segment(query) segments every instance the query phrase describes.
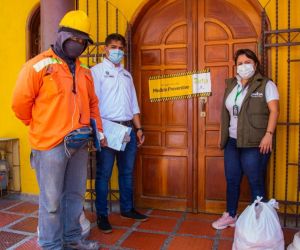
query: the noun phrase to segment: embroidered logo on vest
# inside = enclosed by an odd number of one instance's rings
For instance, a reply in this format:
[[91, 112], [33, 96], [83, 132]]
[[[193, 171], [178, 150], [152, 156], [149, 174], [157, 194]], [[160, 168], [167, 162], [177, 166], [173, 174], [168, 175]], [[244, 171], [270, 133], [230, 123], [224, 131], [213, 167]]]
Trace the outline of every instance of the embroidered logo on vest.
[[251, 94], [251, 97], [260, 98], [262, 98], [263, 97], [263, 93], [259, 92], [255, 92]]

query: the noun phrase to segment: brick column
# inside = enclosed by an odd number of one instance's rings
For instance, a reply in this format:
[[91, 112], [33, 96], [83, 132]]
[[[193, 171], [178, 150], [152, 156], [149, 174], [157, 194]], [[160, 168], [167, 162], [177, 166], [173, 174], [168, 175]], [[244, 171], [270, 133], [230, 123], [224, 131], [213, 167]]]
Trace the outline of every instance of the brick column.
[[65, 14], [67, 12], [75, 9], [75, 0], [41, 0], [41, 51], [47, 50], [51, 44], [53, 44], [55, 41], [58, 28], [58, 25], [61, 19]]

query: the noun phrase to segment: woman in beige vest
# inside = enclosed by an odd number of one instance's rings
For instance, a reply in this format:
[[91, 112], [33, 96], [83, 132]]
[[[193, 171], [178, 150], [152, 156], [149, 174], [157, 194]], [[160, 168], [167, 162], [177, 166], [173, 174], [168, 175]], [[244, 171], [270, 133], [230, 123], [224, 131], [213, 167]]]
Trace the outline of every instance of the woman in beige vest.
[[260, 63], [255, 53], [248, 49], [239, 49], [235, 55], [235, 63], [237, 67], [237, 76], [226, 80], [227, 87], [225, 91], [222, 110], [220, 148], [224, 150], [224, 159], [225, 173], [227, 185], [227, 209], [219, 219], [211, 224], [215, 229], [223, 229], [229, 226], [235, 226], [238, 203], [240, 191], [240, 184], [244, 173], [247, 177], [250, 185], [253, 201], [259, 196], [266, 198], [265, 191], [265, 177], [268, 159], [272, 150], [273, 138], [279, 112], [279, 95], [276, 85], [269, 79], [261, 74], [259, 70]]

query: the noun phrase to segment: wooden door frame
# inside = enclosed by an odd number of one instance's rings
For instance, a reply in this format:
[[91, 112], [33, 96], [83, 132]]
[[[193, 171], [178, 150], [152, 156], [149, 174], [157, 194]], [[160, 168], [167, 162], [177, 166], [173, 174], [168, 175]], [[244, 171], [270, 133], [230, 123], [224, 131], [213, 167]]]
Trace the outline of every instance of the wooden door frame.
[[[199, 161], [198, 154], [202, 152], [200, 152], [199, 147], [201, 138], [199, 138], [200, 126], [199, 121], [199, 117], [198, 113], [200, 105], [198, 98], [193, 98], [193, 111], [192, 118], [193, 116], [192, 127], [192, 165], [191, 172], [193, 181], [192, 185], [188, 185], [188, 187], [193, 189], [187, 191], [192, 193], [192, 197], [191, 204], [188, 204], [188, 210], [196, 213], [199, 212], [199, 202], [204, 204], [205, 198], [204, 192], [205, 192], [204, 184], [203, 185], [201, 190], [199, 190], [199, 182], [205, 183], [204, 180], [205, 176], [200, 177], [198, 172], [199, 168], [199, 164], [204, 164]], [[199, 5], [203, 5], [201, 6], [204, 7], [205, 0], [200, 2], [200, 4], [198, 0], [186, 0], [187, 8], [187, 17], [191, 17], [187, 19], [188, 29], [187, 33], [192, 35], [188, 37], [187, 46], [192, 46], [191, 50], [193, 55], [198, 55], [199, 50], [198, 45], [198, 33], [202, 31], [198, 30], [198, 18]], [[138, 8], [135, 12], [130, 22], [132, 25], [132, 37], [134, 36], [136, 31], [139, 24], [142, 20], [146, 12], [153, 6], [157, 4], [157, 0], [145, 0]], [[188, 55], [191, 59], [188, 63], [188, 70], [193, 70], [197, 69], [199, 65], [198, 64], [198, 56]], [[258, 0], [247, 0], [254, 8], [258, 13], [263, 9]], [[133, 73], [133, 77], [135, 77], [134, 72]]]
[[[30, 13], [28, 19], [27, 18], [26, 33], [26, 60], [28, 60], [33, 57], [40, 53], [40, 42], [41, 44], [40, 37], [40, 5], [39, 3], [34, 6], [34, 7]], [[38, 41], [35, 41], [37, 37]]]

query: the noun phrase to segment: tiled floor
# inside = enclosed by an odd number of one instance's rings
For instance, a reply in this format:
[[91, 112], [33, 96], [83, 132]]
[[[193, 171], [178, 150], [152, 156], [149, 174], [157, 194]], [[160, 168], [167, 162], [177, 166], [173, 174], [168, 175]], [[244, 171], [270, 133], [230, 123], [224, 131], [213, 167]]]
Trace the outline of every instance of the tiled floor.
[[[114, 213], [110, 214], [110, 221], [113, 225], [113, 233], [109, 234], [104, 234], [99, 231], [96, 226], [96, 217], [94, 213], [90, 212], [86, 212], [86, 216], [92, 222], [92, 229], [89, 238], [99, 241], [103, 249], [124, 250], [134, 249], [151, 250], [161, 249], [176, 250], [204, 250], [208, 249], [221, 250], [230, 250], [232, 246], [234, 231], [232, 228], [221, 231], [212, 229], [210, 223], [219, 216], [208, 214], [194, 214], [179, 212], [152, 210], [141, 210], [149, 215], [150, 219], [145, 222], [137, 222], [121, 218], [118, 214]], [[38, 206], [31, 202], [16, 200], [11, 200], [0, 198], [0, 249], [29, 249], [31, 250], [38, 249], [36, 231], [38, 219], [37, 211]], [[290, 243], [296, 231], [295, 229], [284, 229], [286, 245]]]

